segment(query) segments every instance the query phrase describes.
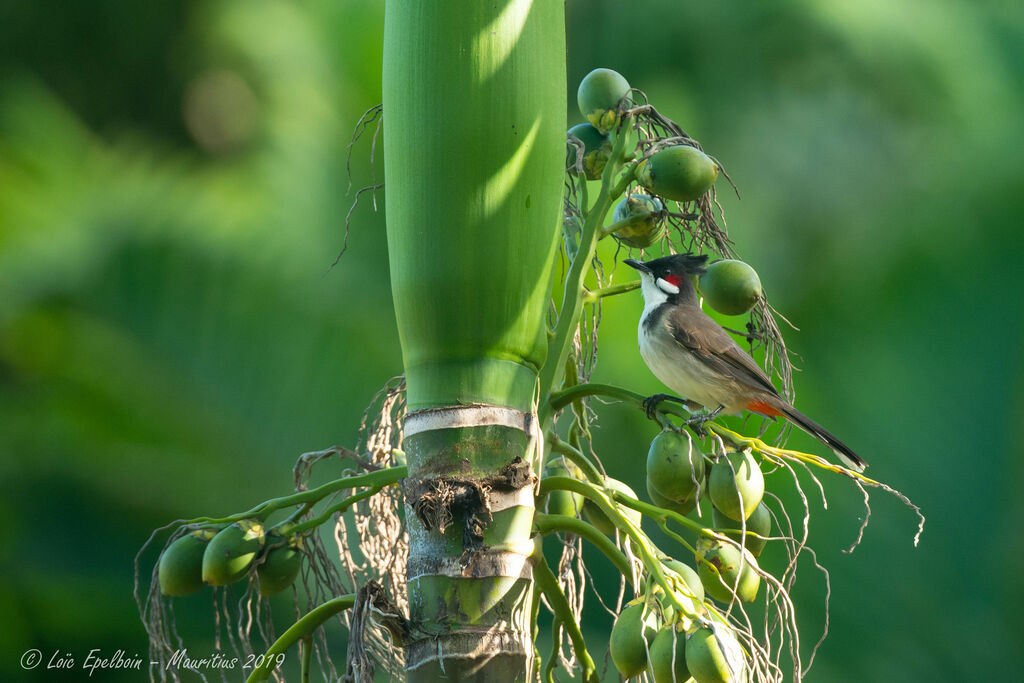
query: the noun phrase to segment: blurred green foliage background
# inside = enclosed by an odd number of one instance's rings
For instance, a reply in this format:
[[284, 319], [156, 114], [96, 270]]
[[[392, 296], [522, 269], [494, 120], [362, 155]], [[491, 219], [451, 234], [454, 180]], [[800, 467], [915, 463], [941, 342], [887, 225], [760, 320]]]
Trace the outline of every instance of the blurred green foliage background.
[[[84, 658], [91, 648], [145, 655], [146, 641], [132, 599], [133, 556], [154, 528], [179, 517], [231, 513], [291, 490], [291, 466], [299, 453], [337, 443], [352, 446], [363, 409], [377, 388], [401, 368], [390, 301], [383, 218], [366, 200], [355, 210], [347, 253], [335, 268], [353, 195], [346, 174], [347, 145], [359, 114], [380, 101], [382, 0], [70, 2], [11, 0], [0, 5], [0, 619], [0, 680], [82, 680], [82, 672], [22, 671], [18, 660], [29, 647]], [[863, 516], [860, 494], [844, 481], [826, 479], [827, 511], [811, 488], [812, 542], [831, 574], [831, 629], [807, 681], [1000, 681], [1021, 671], [1024, 554], [1021, 441], [1011, 436], [1024, 415], [1024, 237], [1024, 7], [1012, 1], [868, 0], [717, 2], [571, 0], [568, 4], [570, 89], [594, 66], [615, 67], [723, 162], [744, 198], [718, 188], [739, 253], [758, 270], [773, 304], [800, 328], [788, 340], [800, 357], [796, 404], [842, 436], [871, 462], [870, 474], [906, 492], [929, 516], [920, 547], [913, 548], [914, 516], [892, 497], [873, 495], [871, 524], [857, 552], [845, 555]], [[605, 306], [597, 379], [652, 393], [662, 388], [643, 366], [634, 343], [639, 296], [624, 296]], [[603, 406], [597, 446], [610, 472], [643, 491], [642, 459], [655, 428], [636, 414]], [[806, 649], [821, 630], [824, 584], [811, 567], [796, 592]], [[208, 597], [181, 600], [179, 619], [192, 651], [209, 647]], [[366, 139], [354, 149], [353, 188], [376, 182]], [[587, 627], [597, 640], [611, 623], [593, 600]], [[140, 680], [140, 675], [97, 672], [95, 680]], [[595, 558], [595, 581], [608, 585], [609, 569]], [[817, 449], [799, 435], [793, 446]]]

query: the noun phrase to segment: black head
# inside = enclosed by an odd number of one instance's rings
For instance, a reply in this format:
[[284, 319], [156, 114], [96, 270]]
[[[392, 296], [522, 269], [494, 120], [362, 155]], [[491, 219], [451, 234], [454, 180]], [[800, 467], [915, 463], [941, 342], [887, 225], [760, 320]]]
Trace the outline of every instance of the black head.
[[667, 256], [644, 262], [628, 259], [623, 262], [640, 271], [642, 280], [649, 283], [644, 285], [645, 300], [655, 293], [654, 286], [671, 301], [690, 301], [696, 299], [689, 276], [705, 273], [706, 255], [696, 255], [687, 253]]
[[642, 272], [649, 272], [656, 278], [662, 278], [672, 275], [699, 275], [705, 272], [705, 266], [708, 256], [688, 253], [683, 253], [663, 257], [644, 262], [640, 262], [632, 259], [624, 260], [625, 263]]

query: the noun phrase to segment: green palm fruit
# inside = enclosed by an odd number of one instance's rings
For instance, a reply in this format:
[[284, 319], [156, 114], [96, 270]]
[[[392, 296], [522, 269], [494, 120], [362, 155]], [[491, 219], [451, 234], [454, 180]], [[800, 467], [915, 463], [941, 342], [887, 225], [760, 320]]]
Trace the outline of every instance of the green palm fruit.
[[688, 669], [696, 683], [743, 683], [747, 680], [746, 663], [743, 651], [731, 629], [722, 625], [716, 625], [714, 631], [707, 628], [698, 628], [687, 639], [685, 650]]
[[719, 173], [718, 164], [700, 150], [686, 145], [676, 145], [659, 150], [650, 157], [640, 162], [635, 171], [636, 178], [641, 185], [656, 194], [667, 199], [678, 201], [691, 201], [699, 198], [712, 187]]
[[[546, 513], [576, 517], [583, 509], [585, 499], [583, 495], [570, 491], [555, 489], [548, 493], [546, 504]], [[556, 456], [549, 460], [544, 470], [544, 476], [564, 476], [580, 478], [581, 474], [574, 465], [567, 465], [561, 458]]]
[[746, 263], [736, 260], [720, 260], [708, 266], [705, 272], [699, 276], [698, 289], [705, 300], [714, 310], [727, 315], [741, 315], [751, 310], [763, 294], [760, 280], [755, 270]]
[[655, 683], [686, 683], [692, 679], [686, 663], [686, 634], [676, 631], [673, 627], [667, 626], [658, 631], [650, 647], [650, 671]]
[[685, 563], [675, 559], [670, 558], [661, 561], [665, 566], [678, 574], [682, 582], [686, 584], [686, 591], [681, 588], [675, 592], [675, 597], [683, 606], [688, 616], [693, 616], [702, 614], [706, 611], [703, 602], [705, 598], [705, 590], [697, 571]]
[[657, 618], [651, 607], [640, 602], [624, 608], [615, 620], [610, 636], [609, 649], [613, 661], [616, 667], [625, 678], [633, 677], [644, 671], [648, 662], [647, 649], [657, 631]]
[[657, 242], [665, 234], [664, 215], [664, 206], [658, 198], [642, 193], [636, 193], [629, 196], [618, 203], [613, 214], [613, 223], [627, 222], [625, 226], [620, 228], [613, 234], [616, 239], [630, 247], [639, 248], [645, 248]]
[[696, 499], [699, 487], [703, 485], [705, 473], [705, 458], [697, 446], [684, 435], [673, 431], [663, 431], [652, 440], [647, 457], [647, 475], [652, 487], [665, 497], [671, 500], [678, 501]]
[[[758, 538], [758, 536], [767, 537], [771, 535], [772, 525], [772, 520], [770, 511], [762, 500], [745, 522], [747, 534], [743, 540], [746, 548], [756, 557], [760, 556], [767, 542], [766, 538]], [[741, 522], [731, 519], [713, 507], [712, 512], [713, 525], [715, 529], [738, 541], [743, 534]]]
[[183, 596], [196, 592], [204, 587], [202, 572], [203, 556], [209, 542], [217, 533], [217, 529], [205, 528], [194, 530], [171, 543], [160, 557], [158, 569], [158, 578], [162, 594], [169, 596]]
[[741, 602], [752, 602], [757, 596], [761, 579], [758, 573], [756, 560], [749, 551], [742, 551], [731, 543], [702, 537], [697, 541], [698, 573], [708, 595], [724, 603], [733, 601], [733, 591]]
[[254, 559], [265, 543], [265, 535], [262, 523], [257, 520], [243, 520], [226, 527], [212, 539], [204, 552], [202, 566], [202, 577], [204, 582], [214, 586], [231, 584], [245, 576]]
[[[612, 149], [611, 139], [589, 123], [583, 123], [569, 128], [568, 133], [579, 139], [584, 145], [582, 165], [587, 180], [596, 180], [600, 179], [611, 153]], [[578, 147], [571, 143], [568, 147], [568, 156], [567, 160], [570, 173], [576, 166], [576, 158]]]
[[257, 567], [257, 575], [259, 579], [260, 595], [266, 597], [280, 592], [293, 584], [299, 573], [302, 563], [302, 541], [300, 536], [284, 536], [272, 532], [268, 537], [266, 543], [268, 550], [264, 559]]
[[[606, 535], [612, 536], [615, 532], [615, 526], [598, 506], [588, 499], [584, 504], [583, 508], [585, 517], [592, 525]], [[605, 486], [637, 500], [639, 499], [631, 488], [619, 480], [605, 476]], [[638, 511], [619, 505], [620, 509], [624, 515], [636, 525], [640, 525], [642, 516]]]
[[727, 517], [737, 521], [749, 518], [760, 503], [764, 493], [764, 478], [756, 460], [750, 451], [729, 453], [711, 467], [709, 479], [709, 496], [714, 506]]
[[592, 71], [583, 78], [578, 88], [577, 101], [581, 114], [602, 133], [607, 134], [617, 125], [619, 118], [619, 104], [630, 93], [630, 85], [622, 75], [612, 69], [599, 68]]
[[656, 489], [648, 476], [646, 479], [646, 488], [650, 499], [653, 504], [659, 507], [676, 512], [684, 516], [689, 514], [696, 506], [696, 497], [676, 501], [668, 498], [663, 495]]

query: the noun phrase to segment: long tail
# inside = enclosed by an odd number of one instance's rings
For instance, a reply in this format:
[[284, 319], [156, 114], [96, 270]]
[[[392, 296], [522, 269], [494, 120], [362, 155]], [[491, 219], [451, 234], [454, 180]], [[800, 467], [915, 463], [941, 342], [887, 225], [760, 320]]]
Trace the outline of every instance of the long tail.
[[849, 469], [862, 473], [868, 464], [856, 454], [856, 453], [823, 427], [785, 402], [779, 401], [777, 406], [785, 417], [802, 429], [819, 440], [831, 449]]

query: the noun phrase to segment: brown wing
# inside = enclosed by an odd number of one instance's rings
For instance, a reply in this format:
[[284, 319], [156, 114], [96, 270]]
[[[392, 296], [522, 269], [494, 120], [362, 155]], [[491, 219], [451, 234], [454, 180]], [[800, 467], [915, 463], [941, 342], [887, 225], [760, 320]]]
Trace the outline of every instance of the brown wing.
[[670, 332], [678, 343], [690, 350], [693, 354], [714, 370], [751, 387], [769, 392], [777, 397], [778, 393], [765, 373], [752, 357], [743, 350], [721, 326], [696, 306], [682, 306], [672, 309], [665, 322]]

